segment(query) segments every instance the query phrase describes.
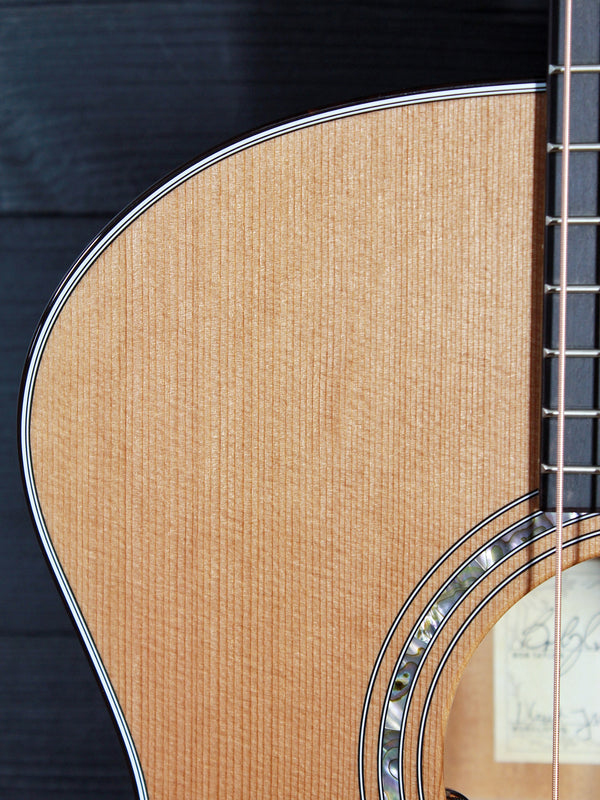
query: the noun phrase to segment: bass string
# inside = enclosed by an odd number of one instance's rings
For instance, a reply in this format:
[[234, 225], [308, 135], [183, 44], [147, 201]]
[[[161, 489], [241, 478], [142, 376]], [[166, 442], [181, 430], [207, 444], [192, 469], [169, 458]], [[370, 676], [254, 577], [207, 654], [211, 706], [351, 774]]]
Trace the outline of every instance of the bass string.
[[567, 292], [568, 236], [570, 128], [571, 74], [572, 0], [565, 0], [565, 14], [563, 47], [564, 55], [562, 126], [562, 168], [560, 218], [560, 275], [558, 337], [558, 393], [557, 445], [556, 521], [555, 542], [555, 598], [554, 621], [553, 689], [552, 741], [552, 800], [559, 800], [560, 696], [561, 632], [562, 597], [564, 480], [565, 397]]

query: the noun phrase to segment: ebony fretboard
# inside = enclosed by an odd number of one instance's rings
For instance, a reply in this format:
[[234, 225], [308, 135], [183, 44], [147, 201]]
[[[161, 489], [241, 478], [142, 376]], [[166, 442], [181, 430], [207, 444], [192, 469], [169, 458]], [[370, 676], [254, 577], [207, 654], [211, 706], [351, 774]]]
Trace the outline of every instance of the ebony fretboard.
[[562, 34], [563, 2], [552, 3], [551, 19], [550, 64], [548, 82], [548, 132], [543, 374], [542, 401], [541, 508], [555, 510], [556, 479], [558, 303], [560, 227], [568, 225], [568, 272], [565, 443], [564, 510], [600, 511], [600, 274], [599, 270], [600, 240], [600, 201], [598, 180], [600, 153], [600, 0], [579, 0], [574, 4], [573, 21], [571, 93], [571, 134], [568, 220], [560, 219], [562, 143], [562, 100], [564, 80]]

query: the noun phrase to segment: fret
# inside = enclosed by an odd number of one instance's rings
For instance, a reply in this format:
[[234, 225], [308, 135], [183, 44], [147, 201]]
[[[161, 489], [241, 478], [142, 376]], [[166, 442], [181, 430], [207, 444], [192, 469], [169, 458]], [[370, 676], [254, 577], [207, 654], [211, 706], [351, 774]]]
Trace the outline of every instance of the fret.
[[[580, 419], [600, 419], [600, 409], [565, 409], [564, 414], [565, 418]], [[557, 409], [545, 408], [542, 408], [542, 416], [545, 418], [557, 418], [559, 413]]]
[[[600, 225], [600, 217], [596, 216], [570, 216], [567, 220], [567, 225]], [[546, 218], [546, 226], [556, 226], [562, 224], [562, 218], [559, 216], [552, 216], [548, 215]]]
[[[568, 294], [600, 294], [600, 285], [596, 284], [570, 284], [565, 287]], [[546, 283], [544, 286], [544, 294], [560, 294], [561, 290], [560, 286], [556, 284], [550, 284]]]
[[[600, 349], [585, 349], [566, 349], [565, 354], [567, 358], [600, 358]], [[559, 354], [559, 350], [554, 348], [543, 347], [543, 356], [546, 358], [557, 358]]]
[[[578, 65], [572, 65], [570, 70], [572, 74], [600, 73], [600, 64], [582, 64]], [[549, 64], [548, 74], [551, 76], [563, 74], [565, 70], [564, 65], [559, 65]]]
[[[591, 142], [589, 143], [574, 143], [569, 146], [569, 152], [600, 152], [600, 143], [595, 143]], [[563, 153], [563, 145], [559, 143], [547, 143], [547, 153]]]
[[[578, 475], [600, 475], [600, 465], [565, 465], [562, 470], [565, 474]], [[550, 465], [543, 463], [541, 465], [541, 470], [543, 474], [554, 475], [557, 473], [557, 469], [556, 465]]]

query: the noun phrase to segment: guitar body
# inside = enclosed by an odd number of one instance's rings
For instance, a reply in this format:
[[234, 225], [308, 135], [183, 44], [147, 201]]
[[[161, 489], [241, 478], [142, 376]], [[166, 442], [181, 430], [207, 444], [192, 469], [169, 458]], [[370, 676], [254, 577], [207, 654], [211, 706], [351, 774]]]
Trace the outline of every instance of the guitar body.
[[[134, 205], [83, 254], [50, 306], [33, 346], [23, 390], [22, 449], [27, 492], [42, 542], [104, 687], [129, 753], [139, 795], [152, 800], [238, 798], [376, 798], [380, 797], [443, 800], [443, 734], [459, 677], [477, 645], [509, 606], [551, 574], [551, 516], [536, 514], [538, 482], [545, 119], [544, 94], [524, 86], [417, 95], [339, 110], [254, 135], [192, 165]], [[600, 554], [596, 518], [573, 514], [567, 533], [566, 564]]]

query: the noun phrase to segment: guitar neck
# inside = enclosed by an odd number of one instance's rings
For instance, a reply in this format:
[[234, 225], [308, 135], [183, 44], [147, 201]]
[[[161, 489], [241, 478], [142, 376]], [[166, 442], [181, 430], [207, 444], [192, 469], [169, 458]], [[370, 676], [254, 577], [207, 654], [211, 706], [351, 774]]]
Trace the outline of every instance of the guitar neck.
[[542, 397], [542, 443], [541, 506], [547, 510], [555, 510], [558, 412], [558, 339], [560, 248], [561, 230], [568, 228], [567, 354], [565, 375], [564, 484], [565, 510], [600, 511], [600, 442], [599, 431], [600, 409], [600, 353], [598, 300], [600, 293], [598, 270], [600, 210], [598, 187], [598, 165], [600, 154], [600, 112], [598, 102], [600, 94], [600, 9], [596, 0], [578, 1], [573, 12], [570, 131], [569, 210], [567, 221], [561, 218], [563, 135], [564, 54], [563, 50], [564, 0], [552, 3], [550, 33], [548, 91], [548, 144], [547, 167], [544, 325], [544, 359]]

